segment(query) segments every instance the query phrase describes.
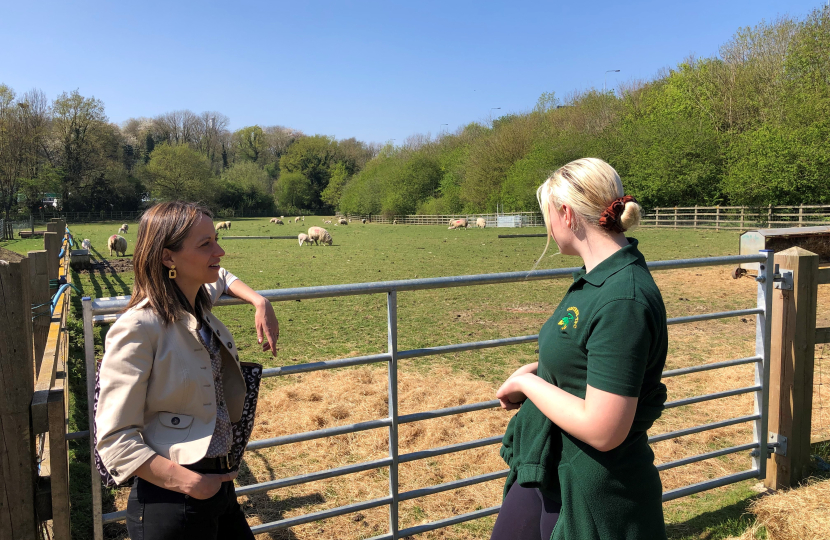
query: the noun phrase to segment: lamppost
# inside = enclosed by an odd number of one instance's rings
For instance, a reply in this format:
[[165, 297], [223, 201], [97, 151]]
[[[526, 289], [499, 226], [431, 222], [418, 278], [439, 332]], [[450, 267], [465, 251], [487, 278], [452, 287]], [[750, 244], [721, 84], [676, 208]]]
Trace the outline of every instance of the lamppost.
[[603, 89], [603, 93], [607, 92], [606, 91], [607, 73], [611, 72], [615, 72], [616, 73], [622, 71], [618, 69], [614, 70], [608, 70], [605, 72]]

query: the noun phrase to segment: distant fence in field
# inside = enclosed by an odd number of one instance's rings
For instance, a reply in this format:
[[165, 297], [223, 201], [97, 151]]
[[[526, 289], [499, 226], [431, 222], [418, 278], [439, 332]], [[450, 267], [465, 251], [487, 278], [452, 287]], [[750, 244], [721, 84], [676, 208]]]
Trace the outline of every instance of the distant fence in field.
[[830, 224], [830, 205], [803, 205], [777, 206], [769, 205], [756, 207], [738, 206], [717, 206], [659, 207], [646, 212], [640, 224], [645, 227], [668, 228], [693, 228], [722, 230], [742, 230], [760, 228], [803, 227]]
[[487, 227], [544, 227], [544, 222], [540, 212], [512, 212], [511, 213], [483, 214], [420, 215], [401, 215], [387, 216], [371, 214], [362, 215], [346, 214], [344, 217], [356, 220], [366, 219], [368, 222], [384, 224], [436, 225], [449, 225], [450, 220], [466, 218], [470, 227], [474, 227], [478, 218], [484, 218]]

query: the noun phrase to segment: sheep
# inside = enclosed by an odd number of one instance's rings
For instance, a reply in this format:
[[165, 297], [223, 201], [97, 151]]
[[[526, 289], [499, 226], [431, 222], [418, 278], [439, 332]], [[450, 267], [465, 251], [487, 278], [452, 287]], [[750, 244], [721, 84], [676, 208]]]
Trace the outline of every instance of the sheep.
[[91, 243], [89, 239], [84, 239], [81, 245], [82, 249], [87, 249], [85, 250], [91, 251]]
[[361, 220], [362, 224], [366, 224], [366, 221], [368, 221], [364, 218]]
[[348, 223], [348, 221], [344, 218], [341, 217], [339, 220], [339, 224], [342, 225], [347, 225]]
[[332, 224], [332, 221], [330, 220], [324, 220], [324, 222], [323, 220], [324, 224]]
[[317, 246], [321, 243], [325, 244], [332, 245], [332, 238], [330, 234], [326, 229], [319, 227], [314, 226], [308, 229], [308, 234], [310, 241], [314, 241]]
[[476, 221], [476, 227], [479, 228], [486, 228], [486, 220], [483, 218], [477, 218]]
[[116, 235], [112, 235], [108, 240], [108, 247], [110, 251], [111, 257], [114, 250], [117, 256], [120, 251], [122, 257], [125, 255], [127, 248], [127, 240], [120, 236]]
[[277, 223], [281, 220], [278, 218], [271, 218], [269, 221], [269, 223]]
[[298, 236], [298, 241], [300, 246], [304, 246], [304, 243], [310, 245], [312, 244], [312, 240], [308, 235], [304, 233], [300, 233]]
[[294, 222], [295, 223], [300, 222], [300, 217], [295, 217]]
[[301, 216], [301, 220], [304, 224], [304, 216]]
[[450, 219], [448, 230], [453, 229], [461, 228], [462, 226], [466, 230], [468, 226], [468, 220], [465, 218], [461, 218], [457, 219]]
[[222, 229], [225, 229], [230, 230], [231, 226], [231, 222], [229, 221], [225, 221], [218, 223], [216, 226], [216, 231], [218, 231]]
[[125, 233], [128, 231], [128, 224], [122, 224], [118, 231], [118, 234]]
[[397, 219], [393, 219], [393, 220], [392, 224], [394, 225], [398, 224], [398, 223]]

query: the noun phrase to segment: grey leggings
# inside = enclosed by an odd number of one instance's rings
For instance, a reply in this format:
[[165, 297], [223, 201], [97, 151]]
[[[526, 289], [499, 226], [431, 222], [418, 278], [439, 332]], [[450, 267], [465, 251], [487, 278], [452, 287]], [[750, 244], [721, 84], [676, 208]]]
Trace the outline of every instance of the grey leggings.
[[538, 489], [521, 487], [518, 483], [514, 482], [504, 500], [491, 536], [491, 540], [550, 540], [553, 529], [558, 519], [561, 507], [560, 503], [551, 500], [543, 495]]

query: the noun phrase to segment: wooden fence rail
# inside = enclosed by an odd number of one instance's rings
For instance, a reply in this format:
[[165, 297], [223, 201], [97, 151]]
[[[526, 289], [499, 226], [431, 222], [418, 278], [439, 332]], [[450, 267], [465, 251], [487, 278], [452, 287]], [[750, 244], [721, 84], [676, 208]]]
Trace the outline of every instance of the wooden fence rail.
[[709, 228], [719, 230], [742, 230], [758, 228], [797, 227], [814, 226], [830, 223], [830, 205], [768, 206], [760, 207], [721, 206], [707, 207], [700, 206], [684, 207], [660, 207], [652, 209], [643, 216], [641, 223], [643, 227], [668, 228]]

